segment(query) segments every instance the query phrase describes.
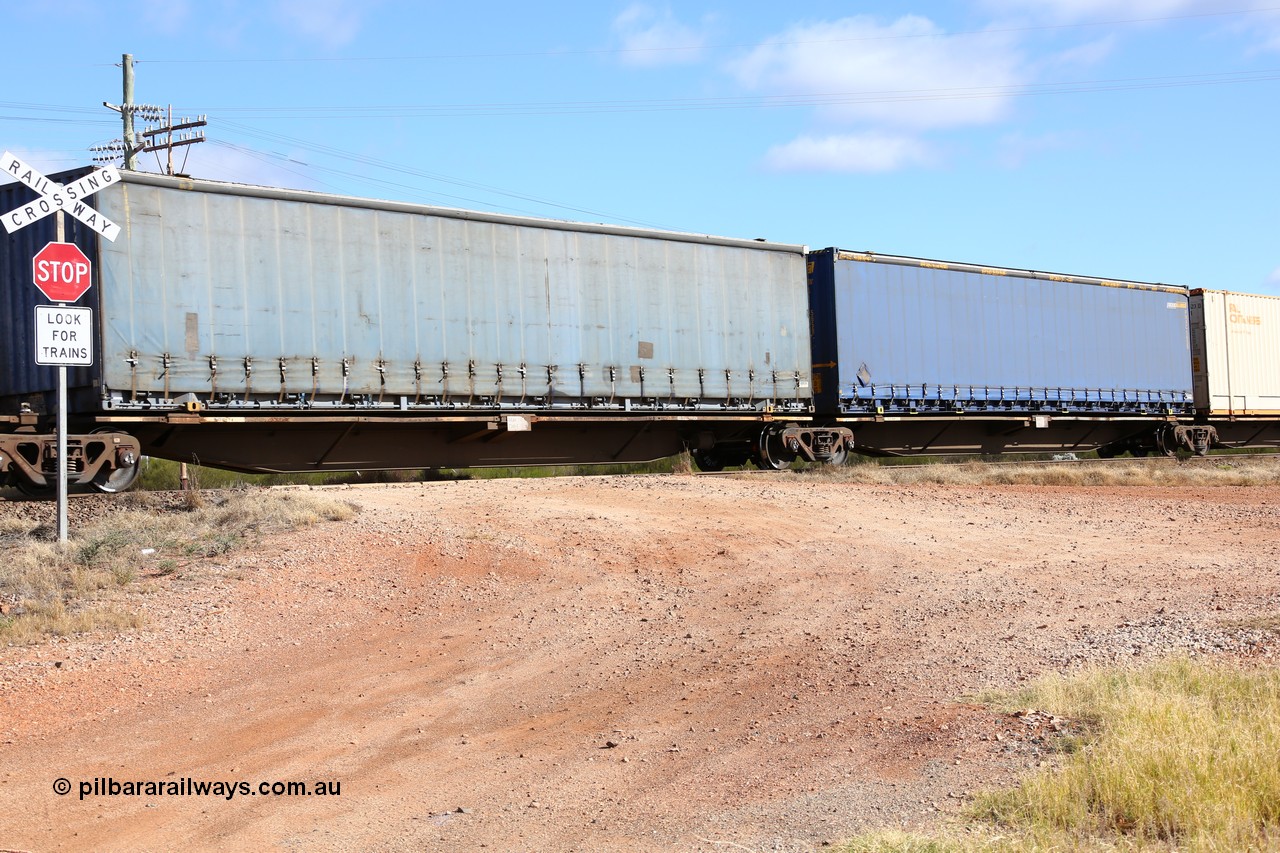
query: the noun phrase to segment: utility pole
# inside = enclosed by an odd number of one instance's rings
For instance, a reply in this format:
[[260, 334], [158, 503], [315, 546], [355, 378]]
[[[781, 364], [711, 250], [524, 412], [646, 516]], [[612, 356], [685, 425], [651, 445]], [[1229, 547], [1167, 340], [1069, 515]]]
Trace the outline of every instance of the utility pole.
[[[145, 128], [140, 134], [146, 141], [138, 148], [140, 152], [166, 151], [168, 155], [166, 173], [171, 176], [175, 174], [173, 158], [174, 148], [195, 144], [206, 141], [203, 132], [197, 132], [182, 134], [175, 138], [174, 132], [207, 126], [206, 116], [200, 115], [194, 120], [185, 117], [175, 124], [173, 117], [172, 104], [168, 110], [168, 121], [166, 125]], [[164, 141], [158, 141], [159, 137], [164, 137]]]
[[134, 103], [134, 77], [133, 58], [131, 54], [123, 54], [123, 98], [121, 112], [123, 123], [123, 140], [125, 148], [124, 169], [133, 170], [137, 169], [134, 135], [133, 109]]
[[134, 118], [136, 114], [151, 120], [159, 121], [165, 112], [161, 108], [153, 105], [134, 104], [134, 60], [132, 54], [122, 54], [123, 80], [123, 103], [117, 106], [105, 101], [103, 105], [121, 114], [123, 125], [123, 139], [92, 147], [90, 150], [100, 155], [95, 157], [95, 161], [113, 162], [117, 156], [123, 157], [123, 168], [129, 170], [137, 170], [137, 154], [149, 149], [144, 145], [140, 146], [135, 143]]

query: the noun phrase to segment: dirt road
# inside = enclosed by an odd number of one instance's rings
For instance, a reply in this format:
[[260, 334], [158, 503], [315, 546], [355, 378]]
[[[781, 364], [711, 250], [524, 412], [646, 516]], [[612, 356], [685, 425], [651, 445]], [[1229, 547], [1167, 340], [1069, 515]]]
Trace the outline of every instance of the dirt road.
[[[806, 850], [870, 827], [928, 824], [958, 809], [969, 791], [1008, 783], [1044, 758], [1030, 728], [964, 697], [1090, 661], [1135, 660], [1172, 651], [1271, 657], [1274, 635], [1230, 626], [1233, 621], [1280, 612], [1280, 490], [1267, 488], [1145, 489], [870, 487], [781, 475], [749, 478], [653, 477], [435, 483], [344, 490], [363, 509], [356, 519], [268, 539], [256, 552], [185, 569], [142, 600], [148, 627], [137, 635], [0, 650], [0, 848], [27, 850]], [[257, 786], [278, 781], [337, 782], [338, 796], [271, 796]], [[94, 779], [171, 785], [156, 796], [93, 795]], [[229, 782], [234, 796], [181, 794], [196, 782]]]

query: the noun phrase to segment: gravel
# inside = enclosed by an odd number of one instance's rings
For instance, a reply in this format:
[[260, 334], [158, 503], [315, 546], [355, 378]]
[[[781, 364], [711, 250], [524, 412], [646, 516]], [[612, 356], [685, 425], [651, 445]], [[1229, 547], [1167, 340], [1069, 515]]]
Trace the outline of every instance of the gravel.
[[[957, 812], [974, 790], [1007, 784], [1052, 759], [1053, 717], [1004, 714], [965, 698], [1088, 664], [1140, 661], [1177, 652], [1274, 662], [1277, 634], [1262, 626], [1279, 611], [1277, 488], [1101, 488], [866, 486], [780, 475], [745, 478], [692, 476], [452, 482], [347, 488], [338, 493], [363, 507], [355, 519], [266, 538], [257, 550], [193, 563], [120, 602], [145, 614], [146, 628], [130, 635], [55, 639], [39, 647], [0, 650], [0, 813], [15, 816], [5, 844], [32, 849], [171, 849], [204, 838], [210, 848], [645, 850], [814, 849], [868, 827], [929, 827]], [[340, 779], [342, 798], [216, 800], [63, 799], [49, 793], [51, 778], [171, 774], [196, 778]], [[0, 513], [45, 510], [6, 502]]]

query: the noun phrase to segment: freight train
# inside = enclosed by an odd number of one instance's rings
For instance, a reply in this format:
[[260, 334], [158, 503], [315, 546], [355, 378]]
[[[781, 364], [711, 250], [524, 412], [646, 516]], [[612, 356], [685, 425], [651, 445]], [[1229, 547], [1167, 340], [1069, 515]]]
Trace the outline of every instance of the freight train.
[[[116, 240], [71, 220], [66, 234], [93, 262], [93, 285], [79, 302], [93, 309], [93, 364], [69, 369], [67, 464], [74, 482], [116, 492], [132, 484], [141, 454], [249, 472], [288, 472], [643, 461], [687, 450], [705, 471], [748, 462], [783, 469], [797, 459], [841, 463], [851, 454], [985, 453], [1097, 450], [1104, 455], [1280, 444], [1280, 388], [1274, 371], [1280, 303], [1263, 297], [828, 249], [812, 252], [798, 245], [503, 215], [122, 171], [120, 179], [91, 197], [97, 212], [120, 227]], [[0, 291], [10, 332], [0, 352], [0, 475], [29, 492], [48, 491], [57, 468], [55, 370], [35, 361], [36, 306], [46, 301], [32, 284], [32, 257], [55, 237], [51, 216], [0, 239]], [[0, 188], [0, 210], [32, 203], [33, 190], [15, 182]], [[80, 170], [52, 177], [65, 184], [88, 174]]]

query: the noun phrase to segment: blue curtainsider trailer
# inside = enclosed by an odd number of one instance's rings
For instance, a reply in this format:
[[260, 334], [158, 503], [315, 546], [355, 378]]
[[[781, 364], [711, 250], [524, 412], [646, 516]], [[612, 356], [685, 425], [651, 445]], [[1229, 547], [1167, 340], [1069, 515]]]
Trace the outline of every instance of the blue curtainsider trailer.
[[[1194, 414], [1189, 348], [1188, 291], [1184, 287], [828, 249], [808, 254], [816, 409], [833, 420], [867, 424], [856, 431], [860, 448], [898, 452], [953, 449], [956, 440], [975, 449], [1140, 448], [1139, 437], [1169, 432], [1162, 441], [1192, 442], [1185, 427], [1176, 437], [1177, 420]], [[890, 440], [876, 425], [888, 422], [901, 425]], [[1026, 435], [1009, 437], [1021, 422], [1030, 428]], [[904, 425], [927, 424], [912, 435]], [[1173, 425], [1168, 430], [1152, 429], [1161, 422]]]

